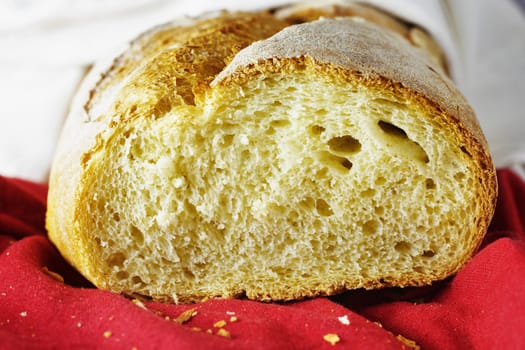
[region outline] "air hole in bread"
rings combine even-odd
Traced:
[[[288,126],[291,124],[290,121],[286,120],[278,119],[270,122],[270,126],[272,127],[279,128]]]
[[[134,140],[131,145],[129,155],[128,155],[130,159],[134,160],[135,159],[141,159],[143,156],[143,151],[142,146],[138,140]]]
[[[363,226],[363,233],[368,235],[377,233],[379,231],[380,223],[376,220],[370,220],[366,222],[365,222]]]
[[[231,146],[235,135],[227,134],[223,136],[222,140],[223,142],[221,143],[225,146]]]
[[[119,222],[120,221],[120,217],[119,213],[115,213],[117,212],[113,213],[113,219],[115,222]]]
[[[412,244],[406,241],[399,241],[401,242],[397,242],[394,247],[396,251],[403,255],[410,254],[413,248]]]
[[[141,285],[141,286],[145,284],[143,280],[138,276],[134,276],[131,278],[131,282],[136,285]]]
[[[321,199],[317,199],[315,203],[316,209],[320,216],[329,216],[333,215],[333,212],[330,206],[325,200]]]
[[[428,177],[425,181],[425,185],[426,189],[435,189],[436,187],[436,185],[433,179],[429,178]]]
[[[187,279],[191,280],[195,279],[195,275],[194,274],[189,268],[183,266],[182,271],[184,275]]]
[[[349,172],[353,165],[351,161],[344,157],[338,156],[326,151],[322,151],[318,153],[318,157],[321,162],[331,169],[339,173],[344,174]]]
[[[384,214],[385,212],[385,208],[382,206],[377,206],[374,208],[374,212],[375,214],[380,216]]]
[[[248,150],[243,150],[241,153],[240,160],[241,158],[241,163],[247,162],[252,156],[252,153]]]
[[[316,116],[319,117],[328,115],[328,110],[323,108],[316,110],[315,113]]]
[[[369,198],[373,197],[376,193],[376,190],[372,188],[370,188],[361,192],[361,197],[365,198]]]
[[[395,137],[406,139],[408,139],[406,132],[402,129],[390,123],[381,120],[378,122],[378,126],[386,133]]]
[[[266,117],[268,113],[262,110],[257,110],[253,112],[253,115],[259,119],[262,119]]]
[[[307,210],[309,210],[315,207],[315,201],[312,197],[308,196],[306,196],[299,204],[301,208],[303,208]]]
[[[334,137],[328,141],[328,145],[331,150],[335,152],[341,153],[350,154],[358,152],[361,148],[361,144],[358,140],[353,137],[349,135],[343,135],[345,136]]]
[[[425,250],[422,255],[424,257],[430,258],[431,257],[435,256],[436,253],[432,250]]]
[[[350,170],[352,168],[353,164],[347,159],[343,157],[342,157],[341,161],[341,165],[348,170]]]
[[[429,163],[429,157],[423,148],[416,142],[411,140],[403,129],[385,121],[380,120],[377,124],[387,137],[386,143],[389,148],[391,148],[401,156],[415,160],[424,163]]]
[[[467,156],[472,157],[472,155],[470,154],[465,146],[461,146],[460,149],[461,151],[467,155]]]
[[[267,135],[271,135],[275,134],[277,128],[278,129],[284,128],[290,125],[291,123],[290,121],[281,119],[279,119],[271,121],[266,132]]]
[[[286,212],[287,211],[285,206],[273,203],[270,203],[268,207],[269,207],[270,211],[272,211],[277,214],[281,214]],[[293,217],[293,212],[289,215],[292,219]],[[296,214],[295,216],[297,216]]]
[[[310,133],[315,136],[317,136],[321,134],[326,130],[323,126],[318,125],[314,125],[310,127]]]
[[[454,174],[454,179],[458,180],[456,181],[461,181],[465,179],[466,177],[465,173],[461,172],[457,172],[459,173]]]
[[[142,245],[144,241],[144,236],[141,230],[136,227],[137,226],[132,225],[130,228],[131,237],[133,238],[134,242],[135,242],[139,245]]]
[[[377,186],[381,186],[385,184],[387,180],[386,179],[385,177],[381,176],[380,176],[375,179],[374,184]]]
[[[124,281],[122,280],[127,280],[129,276],[129,273],[126,271],[118,271],[116,275],[117,279]]]
[[[126,259],[126,257],[124,253],[120,252],[115,252],[109,256],[108,261],[109,266],[113,266],[122,267],[124,262]]]

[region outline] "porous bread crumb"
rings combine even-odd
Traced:
[[[187,322],[197,315],[197,311],[196,310],[192,308],[193,309],[189,309],[181,313],[175,320],[177,323],[182,324],[183,324]]]
[[[350,325],[350,320],[348,319],[348,315],[346,315],[338,317],[339,322],[344,325]]]
[[[340,340],[339,336],[337,334],[333,333],[330,333],[323,336],[323,338],[324,340],[332,345],[333,345],[337,344]]]
[[[216,322],[212,325],[216,328],[221,328],[225,326],[226,325],[226,321],[224,320],[220,320]]]
[[[110,338],[113,334],[112,332],[108,330],[109,331],[105,331],[103,334],[104,337],[106,338]]]
[[[231,338],[231,336],[230,332],[223,328],[221,328],[217,331],[217,335],[228,338]]]

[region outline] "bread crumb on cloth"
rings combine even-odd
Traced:
[[[340,340],[339,336],[337,334],[333,333],[329,333],[323,336],[323,338],[324,340],[332,345],[333,345],[337,344]]]
[[[212,325],[216,328],[221,328],[225,326],[227,325],[225,324],[227,324],[225,320],[220,320],[216,322]]]
[[[133,299],[132,302],[137,306],[143,309],[146,309],[146,307],[143,303],[143,302],[138,299]]]
[[[177,323],[182,324],[183,324],[189,321],[195,316],[197,315],[197,311],[196,310],[192,308],[193,309],[189,309],[181,313],[175,320]]]
[[[43,266],[42,268],[43,272],[55,280],[61,283],[64,283],[64,278],[59,274],[53,271],[49,270],[50,269],[46,266]]]
[[[231,338],[231,336],[230,332],[223,328],[221,328],[217,331],[217,335],[228,338]]]
[[[399,333],[396,337],[398,340],[410,348],[415,350],[419,350],[420,348],[420,346],[413,340],[407,338],[400,334]]]
[[[348,315],[346,315],[338,317],[339,322],[344,325],[350,325],[350,320],[348,319]]]

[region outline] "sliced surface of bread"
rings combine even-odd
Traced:
[[[67,260],[98,287],[130,295],[141,295],[164,301],[193,302],[213,297],[245,297],[258,300],[291,300],[333,294],[350,289],[426,285],[455,273],[473,256],[487,229],[493,213],[497,193],[495,171],[484,136],[469,104],[431,56],[395,31],[363,20],[337,17],[299,23],[270,12],[224,14],[163,25],[139,37],[109,66],[96,69],[75,102],[58,147],[50,179],[47,221],[49,236]]]

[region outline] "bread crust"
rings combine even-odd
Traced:
[[[348,19],[322,20],[304,25],[291,25],[290,20],[277,18],[269,12],[249,14],[233,14],[221,13],[212,18],[190,20],[161,26],[136,39],[129,48],[115,60],[97,67],[85,83],[75,102],[63,132],[51,172],[46,223],[50,238],[67,260],[100,288],[110,287],[96,261],[97,244],[79,223],[88,220],[90,214],[82,210],[90,194],[85,192],[98,178],[92,167],[115,132],[138,117],[160,118],[174,108],[187,108],[204,103],[211,90],[222,90],[226,93],[257,75],[272,74],[301,67],[326,75],[337,81],[353,81],[395,96],[401,96],[413,105],[430,112],[453,135],[465,154],[475,162],[479,181],[475,186],[482,203],[478,216],[478,230],[463,261],[438,275],[420,279],[409,277],[399,279],[344,281],[328,281],[316,288],[291,290],[283,293],[276,291],[252,291],[248,297],[259,300],[289,300],[322,295],[330,295],[352,288],[377,288],[389,286],[425,285],[456,272],[477,249],[492,218],[497,194],[496,175],[486,141],[471,107],[439,66],[435,65],[424,53],[414,49],[401,35],[384,31],[374,25]],[[174,92],[168,81],[181,78],[182,71],[187,84],[180,84],[183,88]],[[202,300],[210,295],[191,295],[182,297],[179,301],[188,302]],[[182,46],[187,60],[170,49]],[[243,295],[244,291],[230,291],[229,296]],[[202,59],[204,51],[211,54],[210,60]],[[138,94],[140,103],[130,101]],[[164,295],[156,295],[156,299],[166,299]]]

